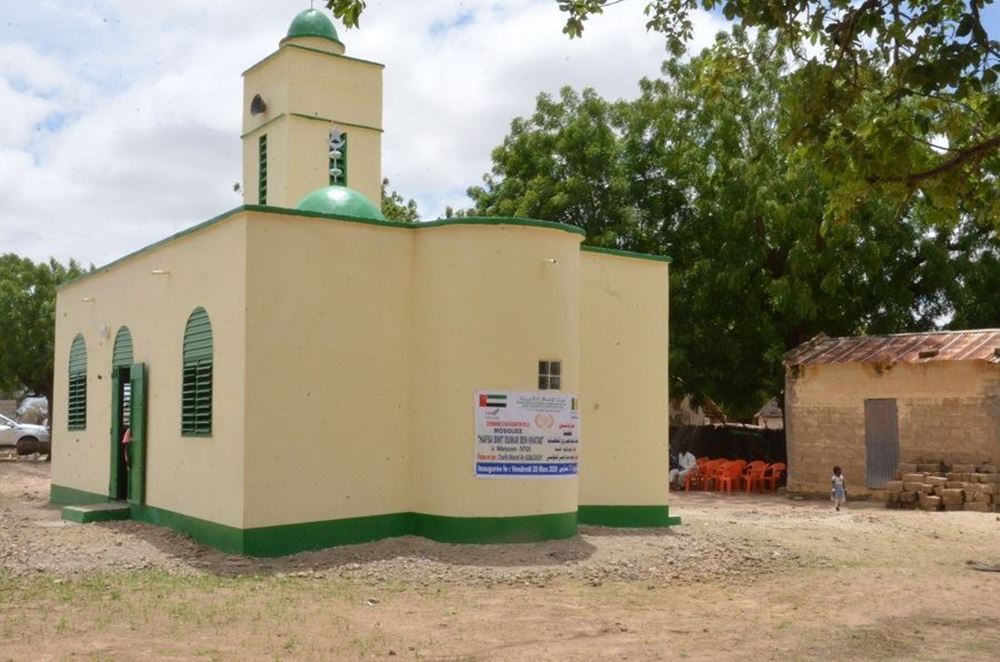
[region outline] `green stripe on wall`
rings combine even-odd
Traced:
[[[577,512],[542,515],[502,517],[451,517],[423,514],[415,514],[415,534],[440,542],[485,544],[530,542],[571,537],[577,533]]]
[[[592,506],[579,506],[578,513],[578,520],[580,524],[597,525],[615,527],[661,527],[679,525],[681,521],[680,517],[670,517],[669,512],[669,506]]]
[[[131,511],[132,519],[155,525],[164,526],[187,534],[199,541],[225,552],[237,554],[246,553],[244,542],[245,530],[216,523],[201,519],[146,505],[131,504]]]
[[[508,517],[452,517],[414,513],[401,513],[244,529],[219,524],[147,505],[132,505],[131,512],[133,519],[183,532],[201,542],[226,552],[265,557],[279,556],[340,545],[361,543],[405,535],[419,535],[438,542],[482,544],[520,543],[573,537],[577,532],[577,523],[622,527],[660,527],[680,524],[680,517],[669,517],[669,506],[581,506],[578,512]],[[54,485],[51,490],[53,503],[76,504],[108,501],[106,496]]]
[[[255,528],[244,531],[244,554],[269,557],[291,554],[306,550],[320,549],[340,545],[370,542],[384,538],[408,535],[414,532],[412,513],[391,514]]]
[[[244,534],[244,553],[255,556],[279,556],[311,549],[320,549],[337,545],[364,543],[390,537],[417,535],[439,542],[481,544],[528,542],[571,537],[576,534],[576,513],[567,513],[511,517],[451,517],[412,513],[392,514],[247,529]]]
[[[50,499],[51,503],[59,505],[78,505],[104,502],[109,500],[108,495],[93,493],[72,488],[52,484],[50,488]]]
[[[588,245],[582,245],[581,250],[587,252],[598,253],[623,257],[641,259],[668,263],[672,263],[672,258],[668,256],[662,256],[608,248]]]

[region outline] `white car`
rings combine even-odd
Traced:
[[[26,455],[36,452],[49,455],[51,446],[50,432],[46,427],[39,425],[25,424],[19,423],[0,414],[0,446],[15,446],[19,455]]]

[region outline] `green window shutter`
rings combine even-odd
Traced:
[[[113,350],[112,367],[123,367],[130,366],[133,362],[133,343],[130,331],[127,326],[121,326],[117,332]]]
[[[87,359],[86,344],[82,334],[77,334],[72,343],[69,361],[68,416],[67,429],[72,430],[86,430],[86,381]]]
[[[185,330],[183,356],[181,428],[183,436],[210,436],[212,431],[213,340],[210,320],[204,308],[198,307],[191,313]]]
[[[258,193],[258,205],[267,205],[267,134],[259,136],[258,143],[259,170]]]

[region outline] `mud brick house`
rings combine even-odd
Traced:
[[[839,464],[846,474],[849,493],[862,495],[884,487],[900,461],[916,461],[923,456],[978,456],[1000,461],[1000,329],[833,338],[820,335],[786,354],[786,412],[789,492],[827,492],[832,467]]]

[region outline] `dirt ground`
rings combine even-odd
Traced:
[[[134,522],[79,525],[61,521],[58,508],[48,503],[49,464],[25,459],[0,463],[0,660],[327,659],[390,658],[463,660],[722,659],[1000,659],[1000,573],[973,571],[965,562],[1000,563],[1000,518],[996,514],[886,510],[874,503],[854,503],[838,514],[825,502],[796,501],[779,496],[672,494],[671,512],[684,518],[682,526],[659,530],[617,530],[586,526],[570,540],[503,546],[457,546],[408,537],[273,559],[252,559],[222,554],[169,530]]]

